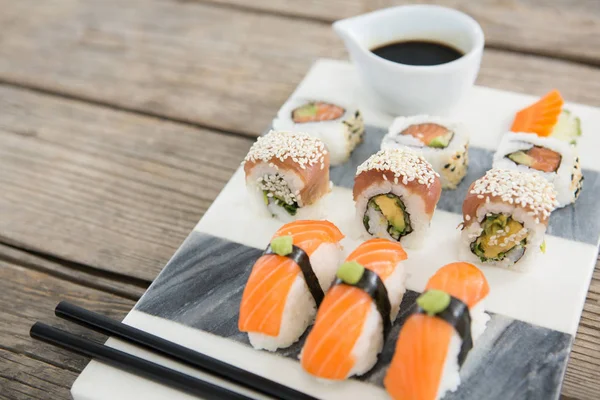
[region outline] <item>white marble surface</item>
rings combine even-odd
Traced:
[[[492,288],[487,306],[489,310],[569,334],[575,334],[596,258],[597,245],[582,243],[550,235],[547,240],[548,251],[532,274],[521,274],[489,267],[483,268]],[[309,384],[296,362],[273,355],[252,356],[257,352],[240,344],[163,319],[151,316],[134,310],[126,317],[126,322],[190,347],[278,380],[280,368],[283,364],[293,387],[309,387],[309,393],[318,388],[320,396],[331,398],[387,398],[380,388],[353,381],[343,388]],[[275,220],[263,220],[245,212],[245,205],[241,197],[243,190],[243,175],[239,169],[195,229],[207,233],[261,249],[280,224]],[[454,117],[464,119],[472,130],[471,145],[494,150],[501,134],[508,129],[515,111],[534,101],[534,97],[475,86]],[[76,400],[192,398],[181,393],[92,361],[82,373],[73,386],[72,392]],[[394,118],[369,108],[369,98],[364,95],[352,66],[345,62],[320,60],[311,70],[294,95],[312,97],[334,92],[350,101],[354,99],[362,109],[368,124],[384,127]],[[419,251],[410,251],[407,263],[411,276],[408,283],[410,289],[420,291],[429,277],[440,265],[457,259],[456,242],[459,236],[455,228],[460,221],[458,214],[438,210],[434,216],[431,236],[426,247]],[[568,108],[582,118],[584,135],[579,144],[583,168],[600,172],[600,159],[595,155],[600,144],[600,110],[583,105],[569,104]],[[348,237],[344,240],[345,250],[350,251],[359,243],[352,231],[351,223],[354,213],[350,189],[335,186],[328,201],[331,202],[329,218],[339,226]],[[169,365],[173,364],[110,338],[109,344]],[[197,375],[195,371],[179,366],[184,371]]]

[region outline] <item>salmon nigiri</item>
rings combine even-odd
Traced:
[[[337,272],[338,278],[326,296],[318,311],[315,324],[306,341],[301,354],[301,365],[308,373],[321,378],[333,380],[341,380],[353,375],[360,375],[372,368],[376,361],[390,326],[397,314],[405,289],[406,272],[401,263],[407,256],[401,245],[386,239],[373,239],[363,243],[351,254]]]
[[[300,220],[282,226],[275,234],[268,248],[255,264],[250,275],[242,297],[238,325],[240,331],[248,332],[250,343],[257,349],[275,350],[282,347],[287,347],[296,342],[312,321],[316,313],[316,309],[333,280],[340,261],[340,253],[341,247],[339,243],[344,236],[335,225],[327,221]]]
[[[393,358],[383,383],[393,399],[412,400],[432,400],[442,398],[447,391],[454,391],[460,383],[459,370],[475,340],[482,334],[489,317],[483,310],[482,302],[489,292],[489,286],[483,273],[472,264],[461,262],[445,265],[429,280],[424,293],[417,300],[418,310],[407,319],[400,333]]]
[[[533,133],[545,137],[550,135],[558,121],[564,102],[559,91],[553,90],[547,94],[535,103],[519,111],[516,115],[511,128],[511,132],[518,132]]]

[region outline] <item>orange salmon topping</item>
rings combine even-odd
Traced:
[[[253,268],[243,293],[238,324],[239,331],[248,332],[258,332],[271,336],[278,336],[284,309],[289,291],[297,277],[301,272],[300,267],[293,261],[287,257],[276,255],[263,255],[258,259]],[[284,225],[277,231],[273,237],[286,236],[292,236],[294,244],[311,256],[322,243],[338,243],[344,236],[335,225],[328,221],[299,220]]]
[[[512,132],[534,133],[540,136],[546,137],[550,135],[559,118],[564,102],[559,91],[553,90],[547,94],[535,103],[519,111],[516,115],[511,128]]]

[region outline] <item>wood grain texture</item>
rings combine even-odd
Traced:
[[[600,19],[600,3],[596,0],[480,0],[476,1],[454,0],[383,0],[315,0],[298,1],[292,0],[195,0],[200,2],[238,7],[249,10],[255,10],[293,17],[300,17],[330,23],[337,20],[388,7],[410,4],[434,4],[458,9],[472,16],[481,24],[486,36],[486,43],[489,48],[498,48],[543,55],[564,59],[576,60],[600,66]]]
[[[566,396],[576,399],[600,399],[600,263],[598,261],[587,296],[574,345],[570,357],[563,385],[562,393]]]
[[[0,307],[1,312],[0,323],[0,398],[13,399],[70,399],[69,389],[78,374],[87,363],[87,359],[29,338],[29,329],[34,322],[41,321],[99,341],[103,337],[54,317],[54,307],[61,300],[68,300],[87,308],[121,320],[133,305],[133,301],[66,281],[0,260]]]
[[[0,198],[0,242],[58,257],[96,269],[137,278],[147,283],[153,279],[202,215],[235,170],[251,144],[251,140],[212,132],[150,118],[51,97],[8,87],[0,87],[0,184],[2,191]]]
[[[151,282],[130,276],[126,273],[113,274],[71,261],[61,259],[61,258],[33,250],[27,250],[0,243],[0,260],[23,267],[51,275],[59,279],[99,290],[135,301],[139,299]],[[39,240],[39,235],[31,238]]]
[[[279,108],[305,74],[311,64],[319,57],[346,58],[345,49],[328,24],[194,2],[151,0],[116,1],[70,0],[49,3],[32,0],[0,0],[0,21],[4,34],[0,36],[0,80],[133,110],[191,122],[204,126],[256,136],[268,125]],[[543,57],[517,55],[508,51],[486,50],[478,84],[540,95],[555,86],[562,91],[568,100],[600,106],[600,69]]]

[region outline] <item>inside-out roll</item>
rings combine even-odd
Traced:
[[[421,153],[439,175],[443,189],[455,189],[467,173],[468,165],[468,157],[469,135],[467,128],[461,123],[440,117],[421,115],[410,117],[399,117],[394,120],[382,141],[382,149],[406,146]]]
[[[337,165],[347,161],[351,153],[362,140],[365,129],[363,118],[360,112],[357,108],[336,101],[320,99],[291,98],[282,106],[272,124],[275,130],[298,132],[304,132],[323,141],[330,153],[330,160],[332,165]]]
[[[463,212],[461,258],[466,261],[482,263],[522,271],[528,270],[540,251],[545,251],[544,236],[550,215],[557,205],[556,193],[552,185],[540,175],[532,173],[512,170],[492,169],[471,185],[463,203]]]
[[[290,221],[296,219],[314,219],[324,217],[321,202],[323,197],[330,192],[331,184],[329,178],[329,154],[322,141],[303,133],[272,131],[258,139],[252,146],[243,163],[250,200],[258,211],[264,215],[276,217],[284,221]]]
[[[358,167],[354,183],[353,194],[356,207],[357,224],[365,237],[379,237],[401,242],[407,248],[417,248],[422,244],[441,193],[440,177],[423,157],[406,148],[380,150]]]
[[[550,137],[540,137],[536,135],[527,133],[506,133],[503,137],[498,149],[494,156],[493,168],[512,169],[525,172],[533,172],[542,176],[552,184],[557,192],[558,207],[563,207],[576,201],[582,189],[584,179],[576,147],[564,141]]]

